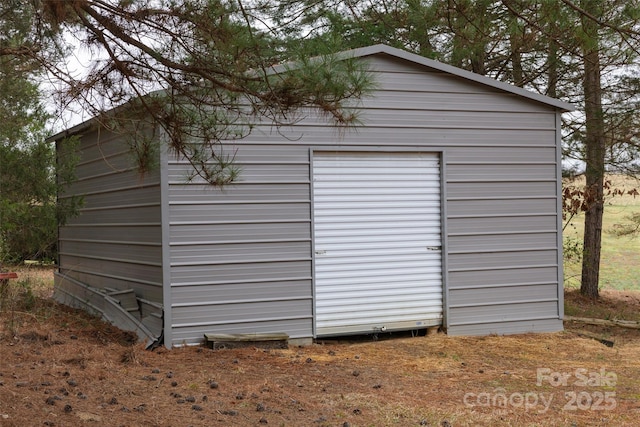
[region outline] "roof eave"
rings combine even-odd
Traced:
[[[92,118],[83,122],[68,129],[59,132],[46,138],[45,142],[49,143],[56,142],[65,138],[67,138],[80,133],[90,128],[97,122],[97,118]]]

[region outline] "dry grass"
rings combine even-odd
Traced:
[[[577,289],[570,289],[565,292],[565,314],[572,316],[590,317],[609,320],[613,319],[635,321],[640,321],[640,292],[636,291],[619,291],[607,289],[600,290],[600,299],[596,301],[592,299],[582,296]]]
[[[637,256],[640,250],[640,236],[620,236],[616,234],[616,230],[631,222],[629,218],[633,213],[640,212],[640,197],[626,194],[607,197],[604,211],[602,241],[602,253],[600,275],[600,285],[601,289],[640,290],[640,267]],[[566,242],[571,241],[582,244],[584,215],[580,214],[573,219],[563,233]],[[565,287],[571,287],[575,288],[580,286],[580,280],[581,262],[565,259]],[[611,182],[611,188],[628,192],[629,190],[640,189],[640,184],[638,180],[620,175],[610,175],[606,178]],[[564,184],[584,185],[584,176],[574,181],[565,180]]]
[[[25,292],[14,294],[13,310],[0,312],[0,426],[211,426],[417,426],[421,425],[440,426],[635,426],[640,412],[640,335],[635,331],[566,325],[569,329],[563,333],[496,337],[450,337],[443,335],[417,337],[381,335],[379,339],[327,340],[308,347],[283,350],[235,349],[213,351],[203,348],[146,351],[131,342],[131,336],[82,313],[59,306],[45,298],[50,292],[50,283],[32,291],[36,296],[31,311],[21,309]],[[590,306],[569,293],[566,302],[577,314],[602,313],[638,300],[637,294],[611,293],[604,308]],[[603,370],[617,374],[616,385],[580,385],[575,373],[580,367],[595,375]],[[566,385],[554,387],[546,380],[537,385],[539,368],[570,375]],[[607,411],[592,407],[603,393],[615,393],[615,408]],[[607,336],[616,343],[612,349],[576,333],[585,332]],[[571,395],[592,398],[591,406],[571,407]],[[504,395],[513,399],[504,406],[494,405],[490,399]],[[526,396],[530,400],[527,408],[517,398]],[[540,401],[553,398],[547,410]]]

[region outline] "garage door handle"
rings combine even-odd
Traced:
[[[315,253],[317,255],[324,255],[326,254],[326,250],[316,250]]]
[[[425,248],[429,251],[439,251],[441,250],[441,246],[428,246]]]

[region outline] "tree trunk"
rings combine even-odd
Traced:
[[[512,74],[513,84],[520,87],[524,87],[524,76],[522,64],[521,43],[520,38],[522,35],[520,32],[513,28],[512,28],[509,35],[510,40],[511,54]],[[519,29],[515,24],[511,25]]]
[[[464,21],[465,9],[461,10],[467,6],[467,2],[459,2],[449,0],[446,15],[447,25],[452,34],[451,56],[450,63],[452,65],[459,68],[464,68],[463,60],[467,55],[466,51],[468,48],[468,38],[465,32],[466,24]]]
[[[546,47],[547,88],[545,94],[554,98],[559,97],[557,92],[559,80],[559,66],[561,65],[559,55],[560,45],[558,40],[562,38],[564,34],[559,22],[562,18],[562,14],[561,3],[543,2],[541,5],[541,16],[546,17],[542,22],[544,30],[548,36],[548,41]]]
[[[471,42],[471,64],[473,72],[482,75],[486,75],[487,73],[486,67],[487,61],[487,35],[484,33],[490,28],[490,19],[488,16],[489,12],[488,8],[490,1],[482,0],[472,4],[471,12],[475,20],[475,28]]]
[[[548,48],[549,50],[547,58],[547,65],[548,69],[547,74],[547,81],[548,79],[546,94],[548,96],[555,98],[557,97],[557,87],[559,78],[558,73],[558,65],[559,61],[558,54],[558,43],[554,40],[550,40]]]
[[[585,109],[586,131],[585,143],[586,165],[586,188],[585,197],[588,203],[585,217],[584,230],[581,294],[597,299],[599,295],[599,279],[603,209],[604,205],[603,192],[605,151],[604,122],[602,103],[602,91],[600,73],[598,23],[583,15],[582,20],[582,26],[584,34],[583,48],[584,56],[584,72],[583,87],[585,95]],[[582,6],[584,10],[594,11],[598,9],[598,0],[582,0]]]

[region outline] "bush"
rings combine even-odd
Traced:
[[[57,193],[62,183],[67,182],[74,163],[72,158],[68,163],[56,165],[56,156],[54,147],[40,139],[33,142],[13,145],[5,144],[0,146],[0,160],[2,164],[0,171],[0,186],[2,193],[0,200],[0,263],[16,264],[28,259],[51,261],[56,259],[57,247],[57,228],[68,216],[76,213],[80,203],[78,199],[66,200],[64,204],[57,203]]]

